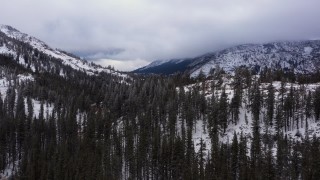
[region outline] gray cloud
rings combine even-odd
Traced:
[[[299,0],[215,0],[163,0],[159,1],[141,0],[67,0],[31,0],[27,1],[15,0],[3,1],[0,13],[0,23],[11,25],[22,31],[37,37],[54,47],[74,52],[98,52],[102,53],[112,49],[125,49],[119,53],[115,53],[108,58],[116,60],[136,60],[139,67],[142,63],[138,60],[150,61],[160,59],[177,58],[195,56],[238,44],[267,42],[281,40],[293,40],[316,39],[320,38],[320,25],[318,21],[320,17],[320,1],[316,0],[303,1]]]

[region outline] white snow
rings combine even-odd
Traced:
[[[14,79],[13,77],[9,77],[11,79],[8,79],[8,77],[2,77],[0,75],[0,92],[3,100],[6,94],[6,92],[9,86],[14,84]],[[26,81],[32,81],[33,79],[33,77],[29,74],[25,74],[23,75],[21,74],[16,77],[19,82],[20,83]]]
[[[306,55],[310,55],[313,50],[313,48],[311,47],[304,47],[304,51]]]
[[[238,124],[234,124],[229,120],[228,126],[224,134],[221,130],[219,135],[220,142],[227,143],[231,143],[233,138],[234,133],[235,131],[239,139],[242,131],[244,136],[248,138],[248,147],[250,147],[251,140],[252,136],[252,116],[250,108],[248,105],[248,90],[244,89],[243,101],[240,109],[239,120]],[[308,119],[308,129],[306,130],[305,121],[305,117],[303,117],[296,115],[295,118],[299,118],[299,127],[297,128],[295,123],[290,126],[288,130],[284,132],[288,137],[290,139],[299,141],[305,137],[305,133],[307,132],[309,137],[312,138],[313,134],[320,138],[320,122],[316,122],[313,117]],[[198,119],[194,128],[193,139],[195,147],[197,153],[199,149],[199,143],[201,138],[203,139],[206,145],[206,149],[210,151],[211,146],[211,142],[208,134],[208,130],[206,124],[202,119]],[[307,91],[314,92],[317,87],[320,87],[320,83],[308,84],[302,85],[294,83],[286,83],[285,85],[286,93],[289,93],[290,88],[292,87],[296,90],[305,89],[306,93]],[[261,110],[260,117],[260,131],[262,135],[267,131],[272,134],[276,134],[275,126],[271,127],[267,127],[264,121],[266,114],[266,108],[263,106]],[[233,91],[231,85],[233,78],[227,79],[229,78],[224,77],[222,86],[226,86],[226,93],[228,96],[229,103],[233,95]],[[275,80],[272,84],[275,89],[275,101],[279,103],[280,99],[279,90],[281,86],[281,82]],[[206,98],[210,98],[212,95],[210,85],[213,80],[207,80],[205,85],[206,89],[205,92]],[[266,98],[267,90],[269,83],[262,83],[260,87],[261,91],[263,97]],[[201,83],[197,84],[193,84],[183,87],[186,92],[192,90],[198,86],[201,89],[202,84]],[[221,94],[221,89],[216,90],[215,95],[219,97]],[[200,89],[199,93],[204,93]],[[298,136],[298,131],[299,133],[302,136]]]
[[[34,112],[33,116],[37,118],[39,118],[40,111],[41,107],[41,102],[37,100],[32,99],[33,108]],[[53,106],[52,104],[44,103],[43,106],[44,119],[49,119],[49,115],[51,115],[52,114]],[[26,114],[27,112],[27,104],[25,104],[26,110]]]
[[[8,166],[2,171],[0,169],[0,180],[6,180],[10,178],[11,176],[17,172],[18,172],[19,168],[18,165],[19,161],[17,161],[13,163],[8,164],[10,165]]]
[[[55,50],[49,47],[48,45],[41,41],[33,37],[26,34],[22,33],[15,29],[9,26],[5,25],[0,25],[0,31],[4,33],[9,37],[16,39],[31,45],[34,48],[48,55],[57,59],[60,59],[63,64],[71,66],[74,69],[86,72],[87,74],[92,75],[96,74],[100,72],[105,72],[110,73],[114,75],[119,76],[126,78],[128,76],[119,72],[113,71],[104,67],[99,67],[88,62],[74,57],[70,56],[67,54],[58,50]],[[11,54],[15,56],[16,55],[15,51],[12,50],[7,48],[6,46],[2,46],[1,48],[0,46],[0,53],[3,54]],[[21,59],[19,63],[23,62]]]
[[[298,41],[296,42],[279,42],[264,44],[253,44],[243,45],[237,46],[213,53],[209,53],[195,58],[193,63],[189,65],[192,68],[191,73],[191,77],[197,77],[201,71],[206,75],[208,75],[211,68],[215,68],[218,66],[223,69],[228,73],[232,73],[236,67],[245,66],[243,67],[255,68],[259,67],[262,68],[266,67],[275,68],[290,69],[293,65],[295,68],[295,73],[314,72],[317,66],[313,60],[312,62],[312,52],[317,49],[319,50],[320,46],[320,41]],[[156,61],[141,69],[149,69],[147,68],[158,66],[164,63],[169,62],[176,63],[189,60],[190,59],[179,59],[181,60],[176,60]],[[205,64],[201,64],[202,61]]]
[[[4,77],[0,78],[0,95],[3,101],[5,99],[6,95],[6,93],[9,87],[14,84],[14,80],[13,79],[9,80],[7,77]],[[39,117],[41,102],[37,100],[33,99],[32,100],[34,114],[33,112],[33,116],[38,118]],[[27,81],[32,81],[34,80],[32,76],[28,74],[29,75],[18,75],[17,77],[17,81],[18,79],[19,83]],[[53,105],[51,104],[44,103],[44,116],[46,119],[47,115],[48,114],[52,114]],[[26,98],[25,100],[25,110],[27,114],[28,112]],[[17,89],[16,92],[17,94]]]
[[[12,55],[16,56],[16,53],[13,51],[9,49],[4,45],[5,46],[0,46],[0,54]]]
[[[195,152],[198,152],[200,148],[200,143],[201,139],[202,139],[206,146],[206,150],[210,150],[211,146],[211,139],[210,139],[208,130],[206,124],[201,120],[197,120],[196,123],[193,133],[193,139],[195,150]]]

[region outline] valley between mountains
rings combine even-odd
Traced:
[[[320,41],[275,42],[271,43],[242,45],[192,58],[157,61],[131,72],[122,72],[92,63],[64,51],[51,48],[45,43],[10,26],[0,25],[0,179],[239,179],[317,179],[320,171],[320,79]]]

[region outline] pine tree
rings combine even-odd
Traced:
[[[315,179],[319,178],[320,174],[320,144],[319,137],[318,139],[315,135],[312,140],[311,147],[311,158],[312,156],[311,163],[311,169],[310,176],[311,174],[311,179]]]
[[[238,140],[236,132],[234,132],[234,133],[231,149],[231,167],[232,179],[238,179],[239,165],[239,157],[238,159],[239,153]]]
[[[291,158],[291,175],[292,179],[299,179],[301,172],[301,159],[300,154],[301,152],[299,151],[300,147],[300,143],[299,142],[295,142],[293,146],[293,147],[292,151],[293,150]]]
[[[7,153],[6,149],[7,145],[6,137],[7,129],[7,122],[5,120],[5,113],[3,111],[3,103],[1,95],[1,92],[0,95],[0,173],[7,165],[6,161],[7,157]]]
[[[230,108],[231,110],[231,116],[232,116],[231,118],[234,124],[236,125],[238,123],[239,119],[240,110],[239,109],[241,106],[241,99],[240,92],[239,92],[235,90],[234,96],[231,100]]]
[[[253,117],[252,130],[252,134],[251,153],[251,170],[252,176],[254,179],[258,178],[259,172],[260,174],[261,158],[261,146],[260,127],[260,122],[259,118],[260,110],[260,92],[257,85],[256,85],[254,90],[254,94],[252,106]]]
[[[281,136],[283,125],[283,118],[282,107],[280,104],[277,108],[276,117],[275,116],[276,125],[275,123],[276,135],[277,139],[279,139],[280,134]]]
[[[27,108],[28,112],[27,117],[27,130],[30,130],[31,126],[31,121],[33,118],[34,109],[32,101],[30,97],[28,95],[27,100]]]
[[[305,117],[305,123],[306,123],[305,127],[307,130],[308,124],[308,120],[311,116],[312,106],[311,101],[312,99],[311,92],[309,91],[305,99],[306,99],[305,106],[305,111],[304,109]]]
[[[244,137],[242,132],[241,131],[239,146],[239,179],[243,180],[248,179],[249,179],[249,169],[248,164],[247,149],[247,141],[245,137]]]
[[[280,96],[281,103],[282,108],[284,105],[284,99],[286,91],[286,86],[285,88],[286,84],[286,83],[284,79],[281,79],[281,84],[279,92],[279,94],[281,97]]]
[[[274,89],[272,83],[270,83],[267,89],[268,90],[267,103],[267,119],[270,126],[274,125],[273,124],[274,108]]]
[[[183,178],[184,168],[184,145],[180,137],[178,136],[175,142],[173,155],[172,164],[173,168],[172,169],[172,178],[175,179],[181,179]]]
[[[320,88],[317,88],[315,92],[314,93],[314,102],[313,100],[314,113],[316,121],[319,121],[320,117]]]
[[[16,118],[18,122],[18,128],[17,132],[18,134],[17,138],[18,137],[19,158],[20,160],[21,156],[23,143],[25,139],[26,134],[25,127],[26,122],[25,107],[24,98],[22,94],[21,89],[18,94],[16,109]]]
[[[227,95],[225,91],[225,86],[222,91],[221,96],[219,102],[219,112],[218,117],[222,128],[224,133],[226,132],[226,129],[228,125],[228,108]]]
[[[256,81],[253,88],[252,96],[252,100],[251,109],[253,117],[253,121],[259,121],[260,112],[261,108],[261,95],[258,82]]]
[[[268,130],[265,132],[264,139],[264,143],[263,159],[262,174],[264,175],[264,179],[275,179],[275,165],[272,148],[273,143],[271,139],[269,131]]]
[[[311,172],[311,163],[313,156],[312,158],[311,149],[311,144],[308,136],[307,134],[303,143],[303,147],[301,155],[302,155],[302,164],[301,175],[302,179],[312,179]],[[279,169],[278,170],[279,172]]]
[[[206,149],[206,145],[203,139],[201,138],[199,143],[198,146],[200,146],[198,153],[199,165],[199,175],[200,179],[204,179],[205,175],[205,170],[204,172],[205,164]]]

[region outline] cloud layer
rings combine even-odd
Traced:
[[[154,60],[195,56],[238,44],[267,42],[281,40],[293,40],[316,39],[320,38],[320,10],[320,1],[316,0],[303,1],[299,0],[215,0],[161,0],[156,1],[144,0],[48,0],[31,0],[27,1],[15,0],[1,2],[0,23],[11,25],[46,42],[51,46],[73,52],[93,52],[98,55],[104,54],[111,49],[122,49],[118,53],[106,54],[106,58],[118,60],[124,60],[136,59],[136,67],[142,63],[138,60],[150,61]]]

